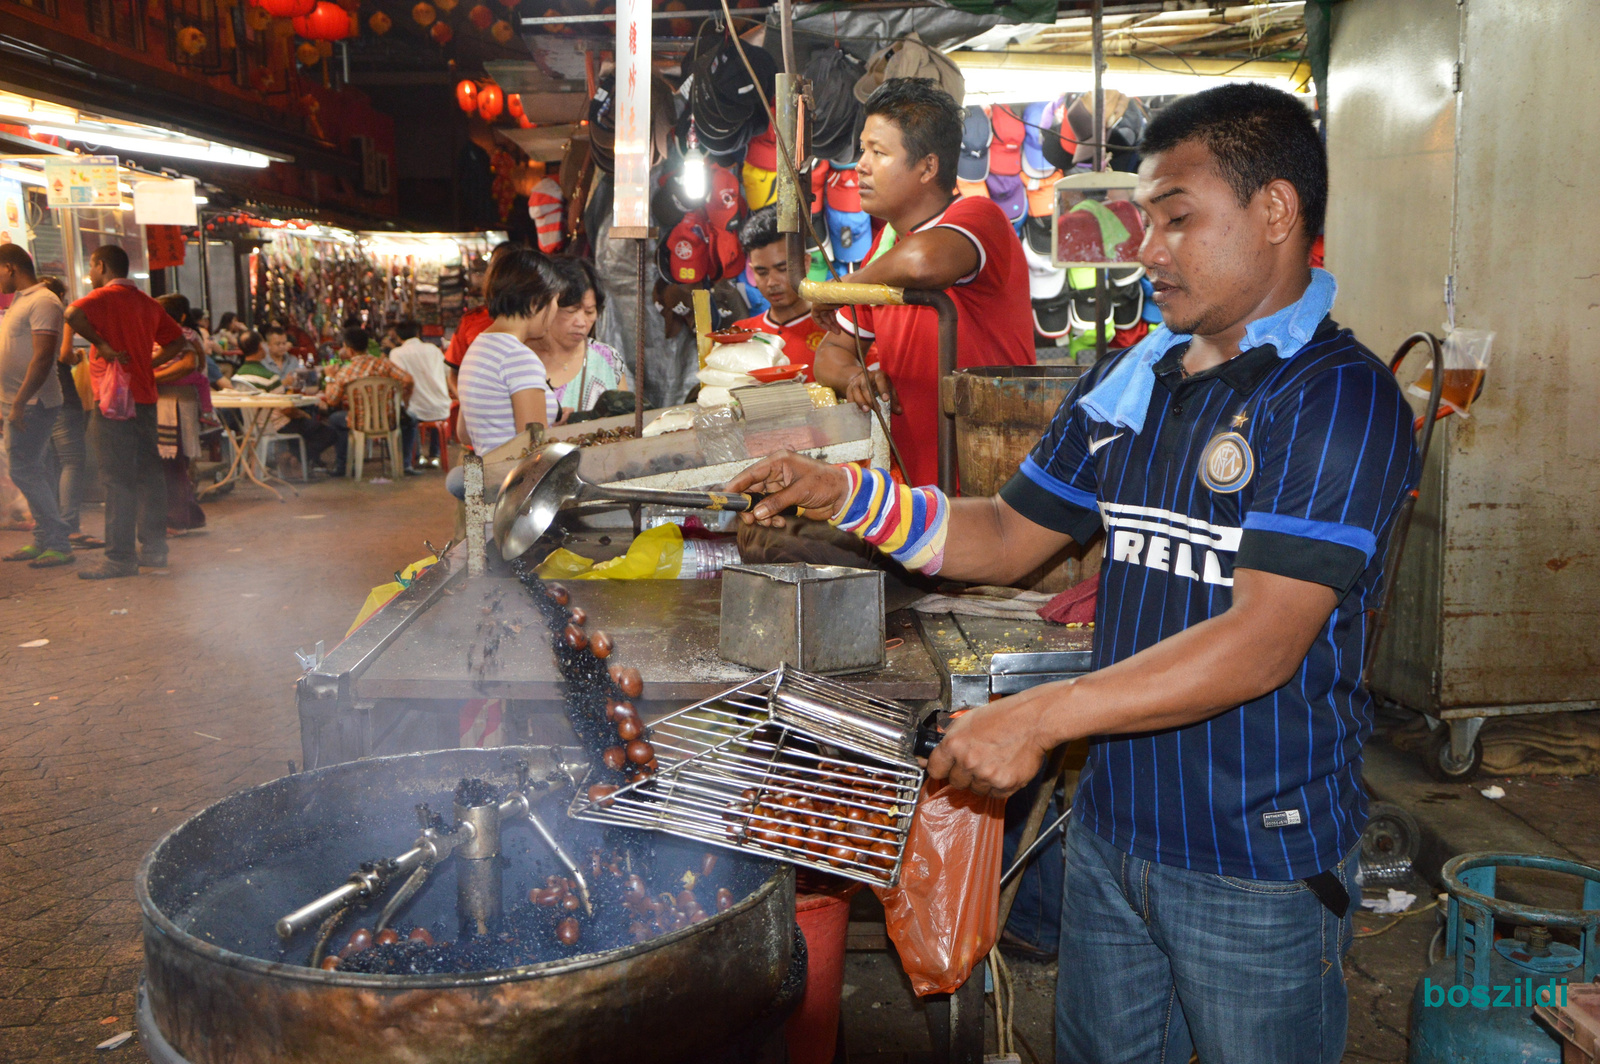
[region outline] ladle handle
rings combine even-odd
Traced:
[[[743,512],[751,509],[767,496],[762,493],[745,493],[710,491],[696,491],[598,486],[592,489],[592,494],[621,501],[720,511]],[[795,506],[780,512],[784,516],[795,516],[800,512]]]

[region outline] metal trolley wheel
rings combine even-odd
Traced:
[[[1467,782],[1476,776],[1482,764],[1483,752],[1482,742],[1477,733],[1483,718],[1469,718],[1465,720],[1448,722],[1432,730],[1424,755],[1425,767],[1434,778],[1442,782]],[[1456,736],[1458,728],[1466,734]]]
[[[1360,865],[1365,885],[1378,885],[1401,882],[1411,874],[1421,847],[1421,830],[1417,820],[1403,807],[1390,802],[1374,801],[1369,803],[1367,824],[1360,839]]]

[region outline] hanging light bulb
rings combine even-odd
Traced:
[[[683,157],[680,181],[685,199],[691,203],[704,203],[708,192],[708,174],[706,157],[699,147],[694,124],[691,118],[688,139],[689,147]]]

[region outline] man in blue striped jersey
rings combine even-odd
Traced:
[[[1385,366],[1331,319],[1334,278],[1306,264],[1327,203],[1326,153],[1302,104],[1263,85],[1236,85],[1184,97],[1157,114],[1145,133],[1136,199],[1148,222],[1141,254],[1166,324],[1087,372],[1015,478],[993,499],[951,499],[786,455],[756,465],[730,485],[775,492],[751,517],[764,521],[791,503],[857,530],[893,555],[911,546],[923,570],[981,583],[1017,580],[1066,544],[1105,532],[1093,674],[998,701],[958,719],[929,762],[929,773],[981,793],[1009,795],[1032,779],[1051,747],[1081,736],[1092,742],[1068,834],[1057,1009],[1058,1062],[1152,1061],[1263,1064],[1339,1061],[1347,1027],[1342,958],[1350,943],[1349,904],[1365,807],[1360,781],[1361,746],[1371,731],[1371,699],[1360,685],[1366,612],[1382,589],[1385,545],[1400,502],[1419,477],[1409,408]]]

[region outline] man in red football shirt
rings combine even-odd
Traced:
[[[885,221],[897,236],[892,248],[878,256],[881,232],[863,267],[844,277],[845,281],[947,291],[959,312],[957,367],[1035,364],[1027,263],[1015,231],[991,199],[957,197],[956,170],[965,114],[949,95],[924,79],[889,79],[868,98],[857,171],[863,210]],[[934,483],[937,477],[938,360],[936,311],[921,307],[840,307],[815,305],[812,315],[831,332],[817,351],[815,377],[866,409],[872,399],[866,373],[857,358],[855,334],[873,347],[867,361],[879,393],[891,397],[891,431],[908,468],[904,472],[910,484]]]
[[[139,566],[163,568],[167,565],[166,520],[167,513],[166,482],[157,447],[156,386],[153,369],[186,351],[188,343],[178,325],[157,302],[128,280],[129,260],[125,249],[108,243],[92,251],[88,276],[95,290],[72,304],[66,312],[66,322],[94,348],[89,371],[97,398],[112,383],[113,363],[122,364],[129,376],[135,415],[125,421],[104,416],[93,419],[105,498],[105,562],[98,567],[79,569],[80,579],[102,579],[138,575]]]
[[[789,276],[783,235],[777,230],[775,205],[769,205],[753,212],[738,232],[759,289],[771,306],[762,314],[736,322],[733,327],[783,337],[783,351],[791,365],[813,365],[818,347],[827,333],[811,316],[811,304],[799,296],[795,283]]]

